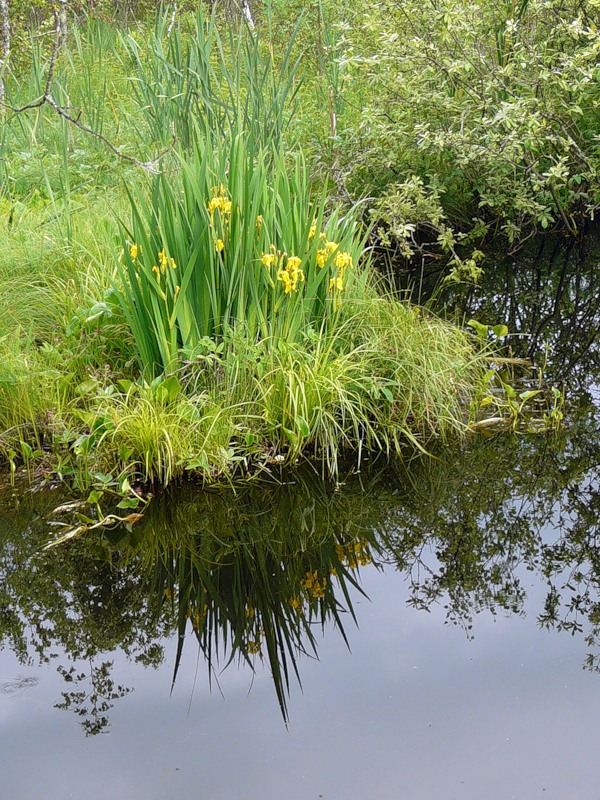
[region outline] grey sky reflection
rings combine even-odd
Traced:
[[[586,645],[569,636],[538,630],[534,618],[478,616],[473,642],[459,629],[444,625],[440,609],[426,613],[407,608],[402,575],[389,571],[384,575],[365,569],[365,587],[372,601],[355,600],[360,629],[347,625],[352,655],[332,630],[320,644],[320,662],[303,658],[301,669],[304,691],[292,686],[289,730],[285,730],[268,675],[230,668],[219,678],[225,697],[208,689],[204,664],[200,662],[195,688],[196,650],[187,648],[173,696],[169,697],[172,662],[157,671],[146,670],[115,656],[115,678],[136,689],[112,709],[110,734],[85,739],[72,716],[51,708],[63,686],[53,664],[43,669],[22,669],[7,650],[0,653],[0,683],[21,675],[40,678],[40,684],[19,696],[0,697],[0,727],[3,749],[0,771],[1,796],[15,800],[78,798],[89,800],[162,800],[178,791],[198,800],[271,800],[336,800],[408,798],[561,798],[599,798],[597,756],[600,739],[600,677],[580,669]]]

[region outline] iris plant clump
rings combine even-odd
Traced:
[[[252,140],[241,132],[229,143],[199,136],[191,154],[181,155],[179,179],[160,174],[146,196],[142,191],[131,195],[132,227],[125,233],[120,278],[114,288],[137,343],[139,364],[146,377],[171,372],[192,356],[205,336],[221,342],[230,329],[242,329],[250,341],[297,342],[311,329],[324,335],[335,326],[343,298],[363,296],[368,278],[364,267],[356,269],[364,247],[355,213],[325,212],[326,197],[323,192],[315,198],[310,190],[308,169],[300,155],[291,162],[278,149],[264,149],[256,153]]]
[[[327,203],[326,193],[311,192],[309,172],[301,155],[291,158],[275,147],[258,148],[250,135],[240,132],[229,139],[213,139],[198,132],[192,151],[180,154],[178,175],[162,174],[130,195],[132,222],[123,231],[122,253],[113,290],[135,341],[140,384],[164,384],[174,394],[162,413],[172,421],[175,405],[197,424],[211,454],[194,453],[194,443],[173,447],[172,436],[180,427],[170,425],[165,448],[170,453],[168,473],[142,459],[146,474],[168,480],[185,469],[209,474],[256,460],[295,461],[309,454],[321,459],[328,472],[335,475],[342,451],[399,453],[406,442],[422,447],[429,436],[464,429],[469,392],[482,368],[467,338],[461,331],[378,294],[364,247],[365,235],[356,208],[345,213]],[[115,431],[123,431],[123,424],[115,419]],[[217,417],[221,439],[215,439]]]

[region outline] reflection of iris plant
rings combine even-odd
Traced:
[[[252,493],[243,493],[232,507],[215,496],[191,504],[181,503],[168,510],[156,508],[150,516],[141,539],[138,530],[129,550],[121,541],[122,551],[153,572],[157,599],[161,606],[172,604],[179,630],[175,677],[179,666],[186,634],[194,635],[207,659],[209,668],[238,659],[254,667],[256,657],[268,661],[282,713],[286,719],[290,672],[299,678],[297,661],[299,654],[316,654],[315,623],[334,622],[345,640],[343,614],[354,616],[350,589],[359,590],[358,567],[371,563],[371,540],[358,522],[359,514],[338,530],[331,522],[330,512],[337,508],[337,520],[346,517],[338,496],[325,493],[317,502],[295,487],[290,492],[291,508],[286,501],[286,488],[281,486],[283,498],[274,496],[271,512],[264,514],[265,494],[260,492],[261,511]]]

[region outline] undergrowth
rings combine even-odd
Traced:
[[[122,490],[137,481],[166,483],[190,474],[207,479],[315,458],[334,476],[342,453],[355,452],[358,464],[367,449],[400,456],[406,446],[426,449],[430,440],[466,431],[473,400],[485,380],[488,356],[469,334],[423,310],[383,296],[376,287],[365,246],[365,204],[342,205],[334,199],[340,187],[323,166],[336,163],[335,103],[327,86],[335,86],[334,40],[310,41],[324,81],[299,97],[301,70],[293,48],[307,20],[286,28],[286,45],[279,41],[273,19],[267,20],[275,39],[266,42],[246,29],[223,31],[216,18],[199,15],[167,35],[164,16],[155,25],[116,32],[97,22],[75,29],[68,51],[61,55],[52,86],[57,103],[80,110],[82,121],[110,139],[125,154],[148,161],[167,148],[152,178],[112,154],[101,141],[57,118],[47,106],[8,118],[2,129],[3,162],[0,228],[5,246],[0,267],[0,454],[13,470],[22,464],[39,477],[54,473],[82,490],[97,482]],[[7,98],[17,105],[42,91],[48,67],[44,51],[34,47],[28,80],[6,79]],[[321,136],[328,146],[314,159]]]

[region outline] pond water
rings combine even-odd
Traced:
[[[176,792],[203,799],[352,800],[402,798],[600,798],[597,751],[600,740],[600,431],[597,406],[598,352],[597,256],[549,243],[545,252],[522,253],[517,266],[507,259],[466,302],[479,319],[533,335],[517,339],[516,350],[546,361],[552,380],[569,382],[569,428],[558,436],[483,436],[403,464],[365,463],[358,474],[350,465],[335,486],[308,471],[274,476],[243,488],[206,491],[195,485],[155,498],[141,525],[43,551],[64,496],[59,491],[0,491],[0,797],[15,800],[87,799],[161,800]],[[465,297],[449,289],[446,306],[465,310]]]

